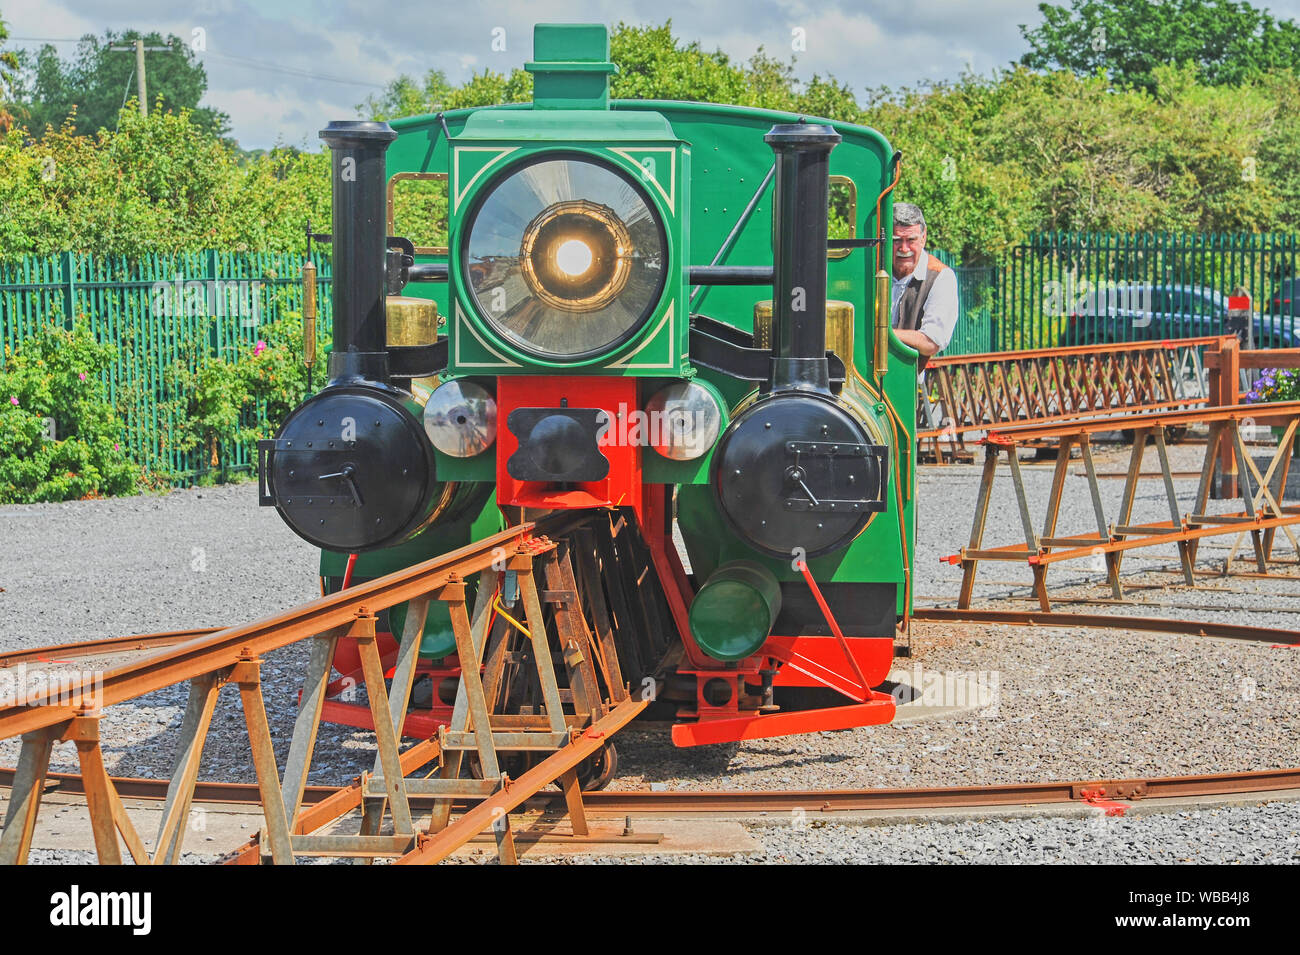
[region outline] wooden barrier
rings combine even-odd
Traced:
[[[1135,432],[1122,498],[1113,520],[1107,520],[1091,449],[1091,436],[1118,428],[1115,418],[1011,428],[991,432],[985,440],[984,467],[968,546],[942,560],[964,568],[958,607],[969,608],[980,561],[1025,561],[1032,568],[1034,589],[1043,610],[1051,610],[1045,577],[1050,564],[1085,557],[1104,558],[1106,577],[1116,600],[1124,597],[1119,574],[1124,553],[1135,548],[1176,543],[1185,583],[1195,587],[1194,567],[1201,538],[1237,533],[1237,541],[1222,568],[1227,574],[1245,533],[1251,535],[1257,570],[1266,574],[1277,528],[1283,529],[1300,559],[1300,542],[1290,527],[1300,522],[1300,505],[1283,505],[1293,439],[1300,427],[1300,401],[1251,405],[1232,404],[1219,407],[1123,416],[1122,426]],[[1206,422],[1211,426],[1192,512],[1180,514],[1165,438],[1165,428]],[[983,538],[998,461],[1004,451],[1016,494],[1024,542],[984,549]],[[1018,449],[1047,438],[1059,441],[1059,451],[1041,532],[1036,532],[1018,459]],[[1079,445],[1090,491],[1095,526],[1087,531],[1062,537],[1056,531],[1072,447]],[[1131,525],[1148,435],[1154,438],[1170,520]],[[1232,458],[1243,507],[1239,513],[1210,514],[1206,512],[1220,449]],[[1245,450],[1240,426],[1246,421],[1284,426],[1284,437],[1264,474]],[[1275,476],[1281,478],[1276,499],[1271,489]],[[1236,356],[1235,340],[1225,351]],[[1235,387],[1236,376],[1225,378]],[[1221,365],[1231,373],[1231,363]]]

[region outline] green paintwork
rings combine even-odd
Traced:
[[[537,63],[532,64],[548,99],[544,108],[525,104],[456,112],[394,121],[399,137],[388,153],[388,170],[449,174],[451,283],[408,287],[405,293],[434,297],[447,321],[451,355],[448,377],[546,373],[638,375],[643,401],[667,379],[693,377],[717,391],[731,410],[752,391],[750,386],[692,366],[688,358],[688,315],[698,312],[749,332],[755,303],[772,297],[771,287],[688,288],[686,269],[697,264],[770,265],[772,184],[765,186],[749,219],[724,250],[728,236],[772,165],[772,152],[762,139],[773,124],[799,121],[796,114],[712,104],[648,101],[610,101],[607,109],[595,98],[564,87],[608,76],[586,68],[606,62],[598,38],[577,30],[538,31]],[[673,311],[671,332],[656,328],[663,310],[638,337],[613,355],[578,364],[548,364],[514,351],[496,338],[467,304],[457,260],[466,211],[499,174],[524,158],[555,149],[590,153],[638,177],[664,220],[669,237],[669,275],[681,275],[679,286],[665,295]],[[883,383],[883,399],[870,393],[865,417],[897,459],[903,494],[902,537],[893,484],[887,506],[845,551],[809,561],[819,580],[895,584],[900,615],[905,609],[904,551],[910,566],[914,533],[916,353],[891,334],[888,372]],[[799,578],[790,561],[758,556],[729,532],[715,506],[709,482],[709,455],[697,462],[669,462],[647,448],[641,457],[647,481],[678,484],[677,515],[697,581],[733,560],[754,560],[782,582]],[[830,174],[850,178],[856,189],[855,235],[877,235],[875,200],[892,178],[892,148],[879,132],[852,124],[831,122],[844,139],[832,152]],[[855,310],[854,354],[841,356],[873,390],[877,387],[873,358],[874,273],[891,258],[887,242],[880,252],[858,249],[828,262],[828,298],[850,302]],[[473,459],[438,458],[438,475],[445,480],[495,480],[495,447]],[[627,354],[654,355],[661,367],[633,368]],[[880,215],[886,228],[892,218],[892,197],[885,197]],[[892,406],[900,425],[896,429],[884,402]],[[558,61],[574,68],[550,72]]]
[[[455,651],[456,645],[447,604],[441,601],[430,601],[426,617],[426,622],[418,652],[420,657],[431,659],[440,659]],[[390,608],[389,617],[391,631],[398,639],[404,631],[409,603],[404,602]]]
[[[742,660],[759,650],[770,634],[781,608],[780,588],[775,576],[766,568],[752,561],[738,560],[719,567],[700,588],[690,606],[689,619],[692,636],[701,649],[715,659],[727,662]]]
[[[537,24],[534,30],[534,61],[525,64],[525,68],[534,77],[534,105],[536,109],[606,109],[609,101],[609,76],[617,72],[617,67],[609,61],[610,48],[607,30],[603,24]]]

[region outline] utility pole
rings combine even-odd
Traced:
[[[124,51],[128,52],[134,50],[136,58],[136,67],[139,109],[142,117],[147,117],[147,93],[146,74],[144,54],[146,50],[153,51],[168,51],[171,47],[163,46],[155,46],[145,47],[143,38],[136,38],[131,46],[121,45],[110,45],[108,49],[112,51]]]

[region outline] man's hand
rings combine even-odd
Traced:
[[[940,350],[938,345],[928,336],[917,330],[909,330],[895,329],[894,333],[902,342],[913,348],[923,356],[928,357],[935,355]]]

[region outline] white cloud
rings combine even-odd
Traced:
[[[693,0],[457,0],[391,0],[382,6],[373,0],[191,0],[186,4],[153,0],[0,0],[14,37],[69,37],[138,28],[188,36],[195,25],[207,30],[209,92],[204,102],[230,113],[234,136],[248,148],[272,146],[277,137],[316,146],[316,132],[331,119],[355,116],[357,104],[402,73],[418,76],[439,67],[456,83],[485,68],[506,72],[532,58],[532,28],[536,22],[625,22],[658,25],[671,17],[675,36],[744,62],[762,45],[770,56],[789,60],[793,27],[806,31],[807,50],[797,54],[796,75],[831,74],[860,96],[866,87],[913,85],[927,79],[954,79],[969,67],[982,74],[1016,59],[1025,49],[1017,24],[1038,22],[1037,0],[932,0],[912,5],[859,0],[723,0],[705,5]],[[1300,0],[1281,0],[1267,5],[1278,18],[1300,17]],[[505,30],[506,52],[491,49],[496,28]]]

